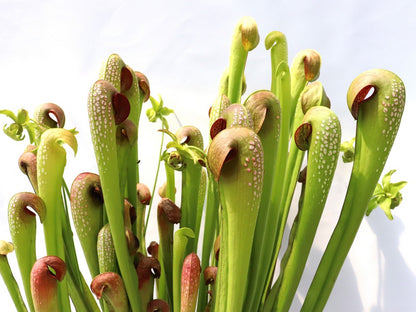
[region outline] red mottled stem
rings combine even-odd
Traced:
[[[93,293],[96,295],[97,299],[104,299],[110,312],[126,312],[130,311],[127,297],[122,278],[117,273],[111,272],[106,272],[96,276],[93,280],[90,287]]]
[[[66,273],[66,265],[61,258],[54,256],[46,256],[36,261],[31,272],[31,288],[33,301],[36,312],[43,312],[58,311],[60,310],[58,298],[58,281],[62,281]]]
[[[147,307],[147,312],[169,312],[170,310],[168,303],[166,301],[159,299],[155,299],[151,301],[150,301]]]
[[[195,253],[191,253],[185,258],[182,269],[181,288],[181,312],[191,312],[195,311],[195,306],[196,306],[201,270],[200,261],[198,257]]]
[[[159,262],[156,258],[152,257],[148,257],[140,253],[139,252],[138,257],[139,261],[136,267],[136,271],[139,279],[139,296],[141,296],[142,308],[144,312],[148,304],[153,298],[154,280],[159,278],[161,274],[161,267]]]
[[[161,276],[156,280],[156,284],[157,296],[159,298],[166,296],[164,295],[165,291],[166,280],[166,276],[164,268],[163,261],[160,256],[159,251],[159,245],[156,241],[152,241],[147,248],[147,251],[150,255],[158,260],[160,264],[161,268]]]
[[[205,309],[206,312],[210,311],[212,305],[213,299],[214,297],[215,299],[215,284],[217,276],[217,267],[215,266],[208,266],[203,272],[203,278],[206,286],[210,285],[210,290],[208,291],[209,297],[207,305]]]
[[[203,272],[204,280],[206,285],[214,285],[216,280],[218,267],[214,266],[210,266],[206,268],[205,268]]]
[[[153,257],[157,259],[159,259],[159,245],[156,241],[152,241],[149,245],[147,249],[147,252]]]
[[[167,296],[172,299],[172,278],[173,266],[172,262],[173,256],[173,232],[174,224],[180,223],[181,215],[181,211],[179,207],[175,205],[173,201],[167,198],[162,198],[158,205],[157,215],[158,221],[158,225],[160,241],[160,246],[162,253],[163,268],[164,268],[166,280]],[[171,299],[167,300],[171,302]]]
[[[206,268],[205,269],[203,272],[205,283],[207,285],[211,285],[215,284],[215,282],[217,274],[217,267],[213,266],[210,266]]]

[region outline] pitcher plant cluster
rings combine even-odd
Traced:
[[[391,183],[392,170],[379,181],[399,127],[405,101],[405,88],[400,78],[389,70],[375,69],[366,71],[352,81],[347,93],[347,104],[356,123],[356,138],[341,143],[341,124],[330,106],[330,101],[319,79],[321,58],[318,52],[310,49],[299,52],[289,67],[287,42],[284,33],[272,30],[263,42],[271,57],[271,86],[243,98],[246,87],[245,66],[249,53],[259,45],[260,40],[256,21],[245,16],[238,23],[232,37],[229,65],[220,79],[218,93],[209,111],[210,132],[207,141],[196,126],[187,126],[171,131],[166,117],[174,111],[164,106],[163,99],[150,96],[149,82],[145,75],[126,65],[119,55],[113,54],[103,64],[98,79],[91,87],[86,100],[91,136],[98,172],[80,172],[69,188],[63,178],[68,150],[77,153],[76,130],[65,130],[65,115],[60,107],[51,103],[39,105],[31,118],[26,110],[0,112],[13,120],[3,131],[14,140],[24,140],[27,132],[30,143],[19,159],[19,168],[29,178],[33,191],[16,193],[9,202],[8,217],[12,243],[1,242],[0,268],[2,276],[18,311],[71,311],[71,303],[77,311],[172,311],[176,312],[205,311],[288,311],[298,288],[327,199],[341,152],[343,160],[353,162],[350,180],[339,217],[303,303],[302,312],[314,312],[323,310],[342,266],[364,217],[379,205],[391,220],[392,210],[403,200],[400,191],[406,182]],[[140,183],[139,154],[145,150],[138,144],[140,114],[145,102],[149,105],[145,112],[149,121],[160,123],[161,142],[154,184],[150,186]],[[36,245],[36,226],[43,226],[46,255],[38,255]],[[19,268],[22,290],[15,278],[18,272],[11,269],[7,257],[14,250]],[[159,241],[146,242],[146,231],[158,227]],[[91,275],[84,277],[77,263],[84,256]],[[157,179],[161,169],[165,171],[166,181],[160,186]],[[297,213],[293,223],[288,222],[289,209],[295,209]],[[82,247],[83,255],[74,247],[75,234]],[[291,228],[288,242],[284,242],[284,228]],[[149,218],[151,208],[156,209],[157,220]],[[299,197],[293,192],[297,186],[300,190]]]

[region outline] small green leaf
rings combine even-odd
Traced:
[[[29,116],[28,112],[24,109],[20,109],[19,111],[18,109],[17,122],[17,123],[22,124],[27,123],[29,120]]]
[[[391,213],[391,210],[392,202],[391,198],[383,197],[382,198],[381,196],[380,201],[378,201],[378,204],[380,207],[385,213],[387,217],[391,220],[393,219],[393,217]]]
[[[384,193],[383,186],[382,188],[381,184],[377,184],[377,185],[374,191],[373,196],[375,196],[375,197],[383,194]]]
[[[402,182],[391,183],[389,186],[389,191],[391,194],[395,194],[399,193],[399,192],[403,187],[407,185],[407,182],[405,181],[400,181]]]
[[[391,183],[391,178],[392,174],[396,172],[396,170],[390,170],[387,174],[383,176],[382,180],[382,184],[378,183],[374,191],[373,196],[369,203],[366,213],[367,217],[378,205],[384,211],[387,217],[391,220],[394,219],[390,211],[399,205],[402,200],[402,196],[399,191],[408,183],[404,181],[393,183]]]
[[[156,113],[154,109],[152,108],[150,108],[146,110],[146,114],[150,122],[156,122]]]
[[[20,124],[16,123],[12,123],[14,124],[8,125],[10,126],[4,125],[3,130],[5,134],[14,140],[18,141],[22,141],[25,137],[23,134],[23,128]]]
[[[7,116],[13,120],[15,122],[17,122],[17,118],[15,114],[12,111],[8,110],[4,109],[6,110],[0,110],[0,114],[6,115]]]
[[[166,116],[174,112],[173,110],[166,107],[161,107],[159,111],[160,113],[161,114]]]
[[[152,108],[147,109],[146,114],[150,122],[155,122],[159,119],[161,120],[163,128],[168,130],[168,123],[165,117],[166,116],[174,112],[173,110],[163,106],[163,101],[161,97],[159,95],[159,101],[152,97],[150,97]]]
[[[383,176],[382,181],[382,185],[384,189],[388,187],[389,186],[391,179],[391,175],[397,170],[390,170],[387,174]]]

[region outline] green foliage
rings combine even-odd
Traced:
[[[90,128],[98,174],[80,173],[72,185],[70,194],[63,177],[66,159],[65,143],[77,152],[76,130],[64,129],[65,116],[61,108],[50,102],[38,108],[32,119],[24,108],[16,113],[6,109],[0,111],[13,122],[3,127],[4,134],[19,142],[29,136],[31,162],[20,164],[22,171],[30,177],[35,193],[45,204],[40,214],[48,258],[35,264],[35,220],[24,204],[18,210],[11,200],[9,221],[30,311],[46,300],[64,312],[70,309],[69,296],[78,311],[111,311],[117,307],[125,311],[206,311],[288,311],[301,279],[330,190],[340,151],[344,162],[353,162],[353,168],[341,215],[331,237],[304,302],[302,311],[322,311],[364,216],[379,206],[389,219],[393,219],[391,211],[402,202],[401,190],[407,182],[391,183],[392,169],[377,184],[398,130],[405,100],[404,86],[399,77],[386,70],[378,69],[365,72],[354,79],[347,93],[347,103],[357,123],[355,138],[340,144],[341,126],[320,81],[321,58],[317,50],[300,50],[289,67],[287,41],[283,33],[272,31],[266,38],[264,47],[271,52],[271,89],[258,90],[242,100],[246,87],[244,71],[249,52],[258,46],[259,38],[256,21],[246,16],[238,22],[232,38],[229,65],[220,80],[217,97],[210,111],[210,141],[204,146],[201,133],[195,126],[182,127],[175,133],[170,130],[167,117],[175,111],[165,106],[162,98],[151,97],[147,77],[126,65],[119,55],[113,54],[105,61],[96,82],[92,84],[87,100]],[[151,105],[145,112],[149,122],[160,122],[162,135],[153,189],[139,195],[138,144],[138,125],[143,103],[149,98]],[[14,246],[1,244],[0,271],[19,312],[27,310],[7,259]],[[160,200],[157,205],[157,220],[150,220],[158,228],[159,241],[147,245],[145,236],[155,195],[161,163],[166,171],[166,182],[159,190]],[[79,255],[75,248],[69,214],[69,197],[77,236],[80,240],[92,278],[91,289],[100,301],[96,302],[78,266]],[[288,215],[292,206],[299,207],[293,224],[288,224]],[[284,229],[291,228],[288,244],[282,244]],[[207,268],[211,271],[207,287],[202,272]],[[302,184],[301,196],[294,196],[297,182]],[[175,171],[181,171],[180,183],[175,183]],[[287,246],[282,258],[278,259],[282,246]],[[47,279],[39,284],[36,275],[43,276]],[[181,200],[176,200],[177,185]],[[279,273],[277,280],[272,279],[275,272]],[[45,285],[52,285],[49,293]],[[164,143],[165,135],[171,140]]]
[[[390,170],[382,179],[382,184],[378,183],[374,191],[373,196],[370,201],[366,213],[367,216],[376,208],[379,206],[384,212],[391,221],[393,218],[391,211],[398,206],[399,206],[403,199],[400,190],[404,188],[407,184],[407,182],[403,181],[391,183],[391,178],[392,174],[396,172],[396,170]]]

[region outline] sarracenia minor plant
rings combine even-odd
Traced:
[[[341,152],[343,160],[353,162],[350,180],[341,212],[303,304],[302,311],[314,312],[323,310],[363,218],[379,205],[391,220],[392,210],[403,200],[400,191],[407,182],[391,182],[392,169],[379,181],[399,128],[405,102],[405,88],[400,78],[389,70],[375,69],[366,71],[353,80],[348,90],[346,103],[356,121],[356,137],[341,144],[341,125],[319,78],[321,58],[317,51],[310,49],[299,52],[289,66],[287,39],[283,33],[272,30],[263,42],[271,57],[271,84],[243,98],[246,89],[245,66],[251,50],[259,47],[260,39],[256,22],[249,16],[238,21],[232,38],[229,67],[224,70],[209,115],[210,133],[202,134],[196,125],[188,125],[171,131],[166,117],[174,111],[164,106],[163,99],[150,97],[150,85],[145,75],[126,65],[119,55],[112,54],[104,63],[86,98],[91,136],[98,172],[80,172],[69,187],[63,179],[67,158],[66,151],[82,149],[77,143],[77,131],[65,129],[65,116],[62,108],[52,103],[39,105],[31,119],[27,110],[21,109],[16,114],[4,108],[0,113],[13,120],[2,129],[11,138],[21,142],[28,134],[30,143],[19,158],[19,168],[28,178],[34,190],[19,190],[10,200],[8,210],[11,244],[1,240],[0,272],[18,311],[71,311],[71,305],[78,311],[169,311],[180,312],[289,311],[302,277],[328,196]],[[151,105],[145,112],[150,122],[161,122],[161,146],[154,184],[149,187],[140,181],[139,158],[142,148],[138,143],[142,107],[149,98]],[[23,286],[21,290],[7,259],[14,250]],[[43,226],[46,255],[39,254],[35,235],[37,226]],[[151,227],[158,227],[159,240],[146,242],[146,231]],[[78,264],[81,250],[84,255],[90,274],[84,275]],[[293,223],[288,224],[289,209],[297,209]],[[80,242],[83,250],[75,249],[73,227]],[[291,228],[288,242],[284,242],[283,233],[286,226]],[[159,168],[164,169],[166,180],[159,184]],[[149,219],[151,209],[156,209],[157,219]],[[300,187],[300,196],[293,191]]]

